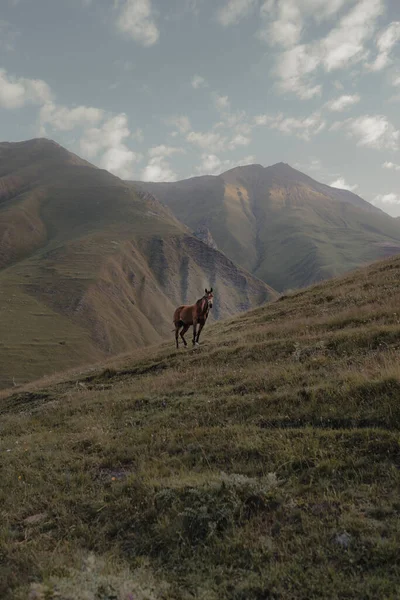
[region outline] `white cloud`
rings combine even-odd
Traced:
[[[285,117],[281,114],[276,117],[270,122],[269,127],[272,129],[276,129],[286,134],[293,134],[302,139],[309,141],[311,137],[320,133],[325,128],[326,124],[319,112],[315,112],[308,117],[303,118]]]
[[[352,10],[342,18],[338,26],[332,30],[322,42],[321,46],[324,53],[323,61],[325,68],[328,72],[335,69],[342,68],[365,57],[365,42],[372,37],[376,27],[376,22],[378,18],[384,11],[384,0],[360,0]]]
[[[234,130],[232,135],[228,136],[215,131],[201,132],[191,131],[187,134],[186,138],[188,142],[200,148],[209,154],[213,154],[215,152],[223,152],[235,150],[236,148],[249,145],[251,141],[250,137]]]
[[[273,119],[272,117],[264,114],[265,115],[259,115],[255,116],[253,120],[256,127],[257,126],[265,126],[269,124]]]
[[[320,67],[327,72],[344,68],[366,59],[367,55],[366,43],[374,34],[377,24],[377,20],[384,10],[384,0],[359,0],[355,6],[340,19],[337,26],[330,30],[324,38],[310,43],[293,45],[301,37],[299,32],[289,37],[290,43],[286,44],[289,48],[279,56],[274,73],[279,79],[279,89],[284,92],[293,92],[303,99],[309,99],[321,93],[322,86],[315,83],[314,78],[317,71]],[[327,7],[325,12],[316,12],[313,16],[329,16],[344,4],[344,2],[330,3],[317,0],[300,0],[310,11],[320,7]],[[300,5],[291,0],[287,6],[292,6],[292,15],[296,15],[296,10]],[[334,11],[329,13],[330,5]],[[275,34],[280,37],[281,31]]]
[[[358,188],[358,184],[351,185],[347,183],[343,177],[340,177],[328,185],[331,187],[347,190],[352,192],[354,191]]]
[[[160,146],[153,147],[149,149],[148,153],[151,158],[162,156],[164,157],[168,157],[174,154],[178,153],[182,153],[184,152],[182,148],[175,147],[164,145],[158,145]]]
[[[230,102],[228,96],[223,96],[216,94],[215,95],[214,99],[215,105],[219,110],[225,111],[230,109]]]
[[[357,145],[377,149],[386,149],[397,150],[400,133],[388,120],[385,116],[381,115],[369,116],[371,115],[364,115],[357,118],[351,118],[341,122],[337,122],[332,125],[331,130],[345,129],[349,137],[353,137],[357,139]]]
[[[353,105],[358,103],[360,100],[360,96],[357,94],[353,95],[343,95],[336,99],[330,101],[325,104],[326,108],[332,111],[340,112]]]
[[[242,134],[238,134],[234,135],[230,141],[228,143],[228,148],[229,150],[233,150],[241,146],[246,146],[250,144],[251,142],[251,138]]]
[[[196,75],[192,78],[191,83],[191,84],[194,89],[198,89],[202,87],[207,87],[208,85],[207,81],[202,77],[198,75]]]
[[[218,175],[225,171],[235,167],[254,163],[256,157],[250,155],[238,160],[221,159],[221,158],[214,154],[203,153],[201,156],[201,163],[196,169],[196,174],[201,175]]]
[[[190,131],[187,135],[186,139],[190,143],[201,148],[206,151],[209,151],[213,149],[218,152],[226,150],[227,138],[221,134],[212,131],[206,132],[202,132]]]
[[[153,11],[151,3],[151,0],[124,0],[124,2],[116,22],[117,27],[122,33],[126,34],[143,46],[148,47],[156,44],[159,38],[159,31],[154,19]]]
[[[220,24],[225,27],[238,24],[243,19],[251,14],[258,4],[258,0],[228,0],[224,6],[217,11],[217,19]]]
[[[69,131],[79,126],[83,127],[90,126],[98,123],[103,119],[104,111],[93,107],[80,106],[70,109],[64,106],[58,105],[52,102],[48,102],[41,108],[40,115],[40,122],[43,133],[47,124],[53,129],[61,131]]]
[[[190,121],[188,117],[184,115],[179,115],[181,116],[177,116],[171,117],[165,120],[165,123],[172,126],[176,127],[179,133],[183,134],[188,133],[191,129],[191,125]]]
[[[127,179],[133,176],[135,163],[139,161],[141,157],[128,148],[124,142],[125,139],[129,137],[131,133],[129,129],[126,115],[122,113],[106,120],[100,127],[94,127],[86,129],[83,136],[80,141],[80,146],[82,154],[90,159],[98,159],[100,166],[105,169],[122,178]]]
[[[262,25],[257,34],[261,40],[272,46],[279,45],[288,48],[298,43],[302,36],[305,26],[305,19],[310,18],[318,23],[335,15],[349,0],[266,0],[260,10],[260,14]]]
[[[200,165],[196,168],[196,172],[201,175],[217,175],[230,168],[231,161],[227,160],[223,160],[214,154],[203,153],[201,156],[201,161]]]
[[[387,161],[382,164],[382,166],[383,168],[391,170],[400,171],[400,165],[397,164],[392,162]]]
[[[376,41],[376,45],[378,50],[378,54],[373,64],[367,65],[370,70],[375,71],[383,70],[391,61],[391,52],[394,47],[400,40],[400,21],[389,23],[388,27],[378,34]]]
[[[383,204],[386,205],[393,205],[400,204],[400,195],[395,193],[389,193],[387,194],[381,194],[376,196],[372,202],[375,205]]]
[[[0,69],[0,107],[8,109],[15,109],[20,108],[27,104],[33,104],[40,105],[46,102],[51,101],[52,95],[50,88],[43,80],[30,79],[24,78],[18,78],[8,75],[5,69]]]
[[[320,56],[317,49],[306,45],[297,45],[283,53],[278,60],[274,73],[280,80],[278,87],[282,92],[291,92],[295,93],[302,99],[308,99],[321,94],[322,89],[322,85],[314,85],[310,77],[315,71],[320,63]]]
[[[392,81],[392,85],[395,87],[400,87],[400,75],[397,75],[393,77]]]
[[[177,174],[172,170],[167,158],[176,153],[182,153],[185,151],[181,148],[173,147],[164,145],[160,145],[149,149],[148,153],[149,157],[148,163],[141,173],[141,178],[144,181],[160,182],[177,181]]]

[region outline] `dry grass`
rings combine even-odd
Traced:
[[[26,598],[30,588],[37,598],[139,598],[235,600],[345,598],[393,599],[399,596],[400,572],[399,486],[400,372],[399,364],[400,330],[396,312],[400,288],[400,260],[395,259],[288,296],[268,306],[204,329],[204,344],[197,350],[174,350],[174,343],[143,350],[133,358],[126,355],[83,373],[76,372],[3,395],[0,401],[2,470],[0,548],[0,598]]]

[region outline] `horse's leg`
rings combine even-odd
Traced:
[[[193,323],[193,346],[195,346],[196,341],[197,325],[197,320],[194,320]]]
[[[180,326],[179,323],[175,325],[175,331],[176,347],[178,350],[179,346],[179,342],[178,338]]]
[[[185,347],[187,346],[187,343],[184,337],[184,335],[188,330],[189,329],[189,325],[185,324],[182,329],[180,335],[184,343]]]
[[[198,345],[200,336],[202,330],[204,326],[204,322],[200,322],[199,329],[197,335],[196,342]]]

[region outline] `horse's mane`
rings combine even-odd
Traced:
[[[196,306],[198,312],[199,312],[201,308],[201,306],[204,300],[205,300],[205,296],[203,296],[203,297],[198,300],[197,299]]]

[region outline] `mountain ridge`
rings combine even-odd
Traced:
[[[363,264],[400,252],[400,229],[397,221],[352,192],[327,186],[281,162],[268,167],[256,164],[236,167],[217,176],[202,176],[169,183],[134,182],[135,186],[149,191],[174,213],[176,217],[195,232],[200,226],[208,229],[216,245],[236,263],[280,291],[289,288],[303,287],[315,282],[344,273]]]

